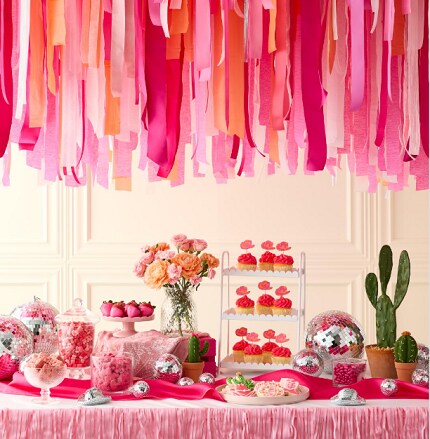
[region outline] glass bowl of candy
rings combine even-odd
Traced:
[[[117,393],[128,392],[129,387],[133,384],[133,358],[131,354],[127,353],[113,353],[99,352],[101,353],[96,353],[91,356],[91,382],[93,387],[97,387],[106,394],[113,394]]]
[[[37,353],[31,355],[27,358],[22,366],[22,370],[26,379],[31,386],[41,389],[40,394],[41,396],[32,400],[34,403],[43,404],[49,404],[56,401],[50,397],[50,389],[59,385],[63,381],[67,374],[67,368],[62,358],[55,354]]]
[[[333,387],[339,387],[351,385],[359,381],[363,378],[366,368],[366,360],[362,359],[350,358],[352,359],[343,359],[333,360],[332,370],[333,374]]]

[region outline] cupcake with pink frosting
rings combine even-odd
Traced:
[[[258,266],[259,270],[266,271],[273,271],[275,254],[270,251],[275,249],[275,248],[272,241],[266,241],[261,244],[261,246],[265,251],[266,249],[265,253],[263,253],[259,259],[259,263]]]
[[[247,363],[262,363],[263,359],[263,355],[262,350],[260,346],[255,343],[261,340],[258,338],[258,334],[254,333],[248,333],[246,337],[250,343],[244,350],[244,361]]]
[[[283,241],[275,246],[277,250],[282,252],[282,254],[275,257],[274,260],[274,265],[273,267],[274,271],[280,271],[287,272],[293,270],[294,259],[290,256],[283,253],[291,248],[288,243]]]
[[[270,294],[264,293],[257,299],[256,310],[257,314],[262,315],[272,315],[272,308],[275,300]],[[268,291],[272,289],[272,287],[268,281],[263,281],[258,284],[258,288],[263,291]]]
[[[272,352],[272,364],[289,364],[291,361],[291,352],[289,348],[281,346],[278,347],[273,349]]]
[[[290,315],[292,310],[292,301],[284,296],[290,293],[290,292],[285,286],[281,286],[276,289],[275,293],[278,297],[273,304],[272,311],[274,315]]]
[[[251,292],[244,286],[240,286],[242,287],[237,288],[236,292],[240,297],[236,302],[236,313],[239,314],[254,314],[254,308],[255,302],[247,296]]]
[[[244,240],[240,245],[241,249],[246,250],[246,253],[243,254],[238,257],[238,269],[241,270],[251,271],[255,271],[257,267],[257,260],[255,256],[254,256],[250,253],[247,251],[255,247],[251,240]]]

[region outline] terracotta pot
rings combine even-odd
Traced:
[[[397,374],[396,369],[394,363],[394,349],[378,349],[376,345],[369,345],[365,347],[365,348],[369,366],[371,374],[373,378],[388,378],[397,379]]]
[[[416,362],[414,363],[401,363],[395,362],[395,366],[397,373],[398,379],[407,382],[411,383],[412,381],[412,375],[416,368],[417,364]]]
[[[198,382],[199,378],[203,371],[204,366],[204,362],[193,363],[185,362],[185,360],[182,364],[183,368],[183,371],[182,376],[191,378],[194,382]]]

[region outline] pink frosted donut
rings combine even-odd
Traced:
[[[285,392],[281,385],[280,386],[279,382],[273,381],[260,381],[262,382],[257,382],[254,389],[258,397],[275,397],[284,396]]]

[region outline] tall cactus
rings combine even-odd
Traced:
[[[396,318],[396,311],[402,302],[407,292],[410,278],[410,262],[408,254],[406,250],[402,250],[399,260],[396,288],[395,287],[394,305],[391,299],[386,293],[388,284],[390,279],[393,265],[392,250],[388,245],[384,245],[380,250],[379,259],[379,269],[381,289],[381,294],[378,298],[378,280],[375,273],[369,273],[366,277],[365,283],[366,293],[371,303],[376,310],[376,327],[377,343],[379,347],[390,348],[394,346],[396,339],[396,331],[397,327]]]
[[[395,344],[394,353],[395,361],[399,363],[415,363],[417,359],[418,351],[417,343],[415,339],[411,336],[410,332],[404,331]]]
[[[204,341],[204,345],[202,350],[200,350],[200,341],[197,335],[193,333],[189,340],[188,357],[188,362],[191,363],[197,363],[202,361],[201,359],[201,355],[203,355],[208,351],[209,345],[208,341]]]

